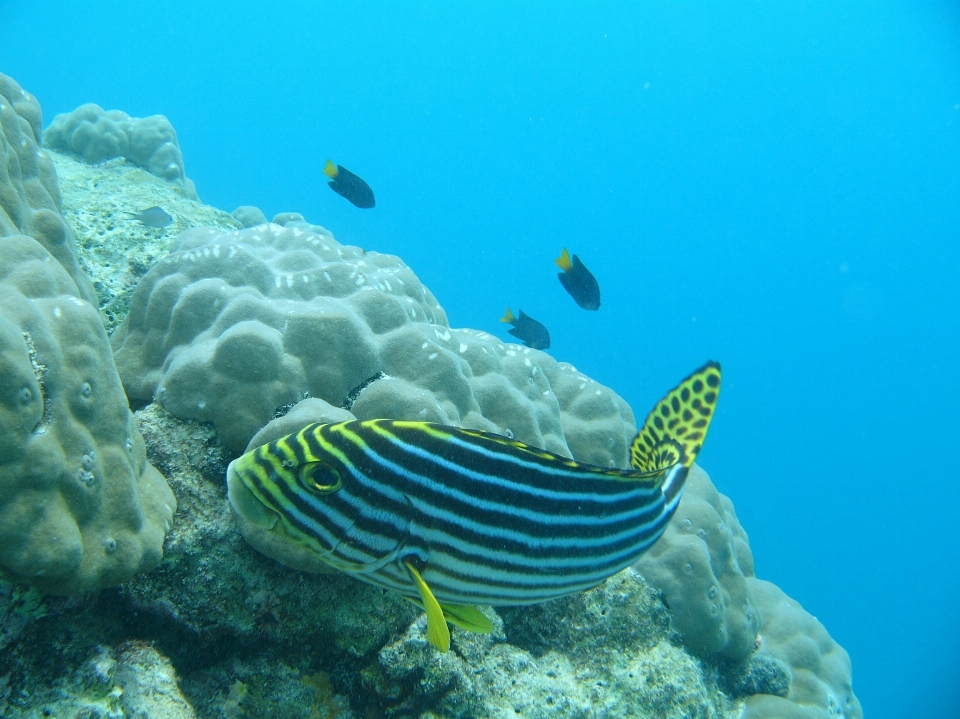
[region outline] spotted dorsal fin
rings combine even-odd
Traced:
[[[643,426],[636,436],[631,447],[631,463],[634,469],[644,472],[656,472],[677,464],[690,468],[701,449],[712,419],[719,394],[721,381],[721,371],[719,363],[710,361],[691,374],[659,401],[647,417]]]

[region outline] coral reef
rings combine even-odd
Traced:
[[[230,215],[191,198],[182,190],[121,159],[91,167],[69,155],[46,150],[56,168],[63,199],[62,215],[72,229],[81,253],[81,266],[94,285],[106,330],[111,333],[127,314],[132,294],[141,277],[166,254],[177,233],[190,227],[207,226],[225,230],[236,229],[240,226]],[[154,206],[162,206],[174,219],[168,227],[153,228],[130,218],[130,214]]]
[[[616,394],[542,352],[504,343],[480,331],[451,329],[437,301],[400,259],[338,244],[325,229],[303,222],[299,215],[278,216],[272,224],[226,233],[205,228],[182,233],[167,256],[145,275],[133,295],[128,316],[112,337],[118,367],[129,397],[146,402],[156,396],[175,416],[213,422],[225,446],[239,451],[279,408],[309,394],[338,407],[349,402],[356,418],[384,417],[425,420],[503,433],[533,445],[595,464],[624,466],[635,427],[631,410]],[[354,398],[351,393],[372,377],[383,375]]]
[[[45,147],[76,155],[89,164],[95,165],[121,157],[160,178],[184,189],[190,197],[196,199],[196,191],[193,183],[186,177],[182,155],[174,128],[164,115],[156,115],[145,118],[133,118],[119,110],[104,111],[99,105],[84,104],[72,112],[58,115],[43,133],[42,143]]]
[[[240,207],[231,216],[191,199],[181,160],[162,165],[176,136],[157,121],[141,144],[176,184],[167,184],[120,159],[95,167],[38,147],[40,106],[11,80],[0,75],[1,178],[0,182],[0,541],[0,715],[32,719],[51,716],[91,719],[130,717],[210,718],[267,717],[474,719],[644,717],[861,719],[860,707],[850,688],[850,660],[819,623],[773,585],[754,578],[750,547],[730,503],[697,467],[690,473],[687,492],[667,533],[637,565],[588,592],[530,607],[483,610],[495,627],[489,636],[452,629],[452,651],[441,656],[428,642],[420,609],[392,594],[326,569],[310,557],[273,552],[231,514],[224,484],[225,465],[240,451],[295,431],[310,422],[381,416],[428,419],[497,431],[587,462],[624,466],[635,426],[632,412],[617,395],[543,353],[500,342],[484,333],[452,329],[435,299],[399,259],[338,244],[327,231],[290,212],[267,220],[258,208]],[[106,160],[137,125],[124,115],[90,110],[63,118],[49,141],[77,143],[69,151]],[[160,204],[175,218],[169,228],[146,228],[116,216]],[[81,266],[90,269],[109,327],[124,321],[113,337],[121,381]],[[144,405],[132,416],[122,386]]]
[[[674,626],[681,635],[684,647],[695,656],[735,664],[745,661],[753,652],[755,639],[760,627],[760,616],[745,579],[754,575],[753,560],[746,535],[739,523],[729,499],[718,493],[704,471],[695,465],[688,476],[681,504],[660,540],[634,564],[634,569],[661,592],[673,615]]]
[[[0,567],[10,578],[31,583],[50,593],[68,593],[89,590],[119,583],[159,563],[164,533],[169,529],[176,503],[162,476],[145,459],[144,444],[135,425],[112,360],[109,344],[95,308],[80,298],[76,285],[55,259],[33,238],[16,235],[0,239],[0,400],[0,504]]]
[[[96,296],[89,280],[79,267],[73,235],[60,214],[61,198],[56,171],[49,154],[39,149],[42,115],[39,103],[8,76],[0,74],[0,237],[13,234],[23,234],[33,237],[59,262],[75,283],[80,298],[96,305]]]

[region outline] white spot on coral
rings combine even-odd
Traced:
[[[361,275],[357,279],[355,283],[358,287],[359,286],[365,283],[365,277]]]
[[[432,360],[436,358],[438,355],[438,353],[437,352],[433,352],[428,356],[428,360]]]
[[[54,306],[52,310],[52,313],[54,317],[59,318],[62,316],[62,311],[59,306]]]
[[[290,274],[286,275],[286,281],[287,287],[292,287],[294,283],[294,276],[293,274]]]
[[[307,275],[305,274],[301,276],[302,278],[303,283],[308,283],[309,279]]]
[[[532,366],[532,364],[529,358],[525,358],[524,361],[525,366],[529,366],[528,367]]]
[[[582,390],[586,387],[586,383],[582,383],[579,385],[579,389]]]
[[[205,257],[209,257],[210,255],[210,248],[206,247],[203,250],[203,256]]]
[[[459,343],[459,351],[461,354],[466,352],[469,346],[463,343]]]
[[[390,291],[392,291],[392,287],[389,281],[390,280],[384,280],[384,286],[385,284],[387,290]]]
[[[276,276],[275,279],[275,287],[280,288],[282,284],[282,281],[280,276]]]
[[[426,349],[429,345],[429,341],[425,341],[421,346],[422,349]]]
[[[596,394],[597,396],[601,396],[601,394],[602,394],[600,390],[596,390]]]
[[[220,246],[219,244],[214,246],[213,251],[213,256],[217,258],[219,258],[220,254]]]
[[[549,390],[545,390],[542,394],[544,395],[542,396],[547,396],[551,393],[550,392]]]
[[[329,272],[325,271],[323,273],[326,280],[332,282],[331,276],[330,276]]]

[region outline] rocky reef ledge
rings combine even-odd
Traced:
[[[406,601],[340,574],[295,571],[262,555],[243,540],[226,498],[224,467],[243,450],[319,420],[383,417],[428,420],[492,431],[593,464],[628,466],[627,448],[636,429],[633,411],[617,394],[550,356],[471,330],[451,328],[439,302],[399,258],[340,244],[329,231],[291,212],[268,219],[251,206],[229,213],[201,204],[185,170],[175,131],[163,116],[139,119],[88,104],[42,128],[40,104],[11,79],[0,77],[0,717],[133,718],[335,717],[510,718],[688,717],[726,719],[858,719],[863,715],[852,691],[849,658],[814,618],[772,584],[756,578],[748,541],[731,504],[696,467],[668,532],[634,566],[588,592],[532,607],[484,609],[495,628],[488,636],[453,630],[452,651],[441,655],[427,642],[422,614]],[[166,227],[148,227],[127,215],[160,205],[173,219]]]

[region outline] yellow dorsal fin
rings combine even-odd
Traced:
[[[561,255],[555,261],[558,267],[560,267],[564,272],[568,272],[572,267],[572,262],[570,258],[569,254],[566,248],[563,248]]]
[[[500,322],[507,323],[515,322],[516,318],[508,306],[504,315],[500,320]]]
[[[323,170],[324,174],[331,179],[335,179],[339,173],[336,166],[332,161],[328,159],[325,166]]]
[[[691,467],[701,449],[712,419],[719,395],[721,380],[721,369],[719,363],[710,361],[695,371],[672,390],[653,408],[631,445],[631,465],[641,472],[656,472],[677,464]]]
[[[450,642],[450,634],[443,610],[419,572],[408,562],[404,562],[419,592],[422,604],[427,616],[427,631],[428,641],[441,652],[445,653],[449,650]]]

